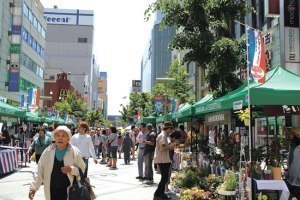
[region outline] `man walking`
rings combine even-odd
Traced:
[[[70,144],[76,146],[80,151],[82,157],[86,165],[85,171],[84,174],[84,178],[88,177],[87,176],[88,170],[88,161],[90,156],[92,156],[96,165],[98,162],[95,153],[94,148],[91,137],[90,136],[88,133],[89,129],[88,123],[83,121],[80,121],[78,127],[78,133],[72,136],[71,141],[70,139]]]
[[[141,123],[140,126],[140,130],[141,130],[139,134],[136,139],[139,144],[138,151],[138,177],[136,177],[136,179],[143,180],[144,178],[144,151],[145,145],[147,134],[146,129],[146,125],[145,123]]]
[[[145,165],[145,183],[148,184],[153,184],[153,170],[152,166],[154,153],[156,140],[156,133],[152,131],[153,127],[151,123],[150,123],[146,125],[146,129],[147,135],[145,143],[144,157]]]
[[[173,149],[174,148],[174,144],[168,144],[168,137],[171,133],[173,128],[173,124],[170,122],[165,122],[163,127],[163,131],[159,134],[156,140],[156,145],[154,155],[154,163],[156,163],[159,167],[161,174],[161,179],[158,185],[158,187],[154,194],[154,200],[168,199],[172,199],[170,197],[164,193],[165,189],[165,186],[168,181],[168,176],[171,163],[170,157],[169,154],[169,150]]]

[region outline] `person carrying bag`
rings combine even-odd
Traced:
[[[92,200],[90,193],[91,188],[90,184],[88,187],[87,185],[85,181],[84,181],[82,177],[84,177],[83,173],[81,169],[77,167],[79,171],[80,175],[79,177],[74,176],[73,183],[73,184],[69,189],[69,195],[68,199],[71,200]]]

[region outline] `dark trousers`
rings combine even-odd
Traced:
[[[130,151],[131,149],[130,148],[122,151],[124,151],[124,162],[125,164],[129,164],[130,162]]]
[[[83,174],[85,176],[82,178],[87,178],[88,168],[88,163],[89,159],[87,158],[83,158],[85,157],[82,158],[86,166],[85,165],[85,170]]]
[[[165,185],[168,181],[168,176],[171,163],[158,163],[158,165],[160,168],[161,175],[161,179],[158,185],[158,187],[154,194],[156,196],[163,196],[164,194],[165,189]]]
[[[145,178],[148,180],[153,180],[153,165],[152,167],[153,160],[153,156],[154,152],[149,152],[144,154],[145,170]]]
[[[67,192],[67,188],[54,188],[50,187],[50,192],[51,200],[66,200],[68,199]]]
[[[41,156],[41,154],[35,154],[35,158],[37,165]]]

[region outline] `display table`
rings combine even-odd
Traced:
[[[3,174],[8,173],[14,171],[17,167],[18,169],[18,159],[17,150],[9,149],[5,149],[7,150],[0,150],[0,174]]]
[[[217,191],[218,194],[224,196],[226,200],[232,200],[230,199],[234,200],[235,198],[236,191],[226,191],[220,188],[218,188]]]
[[[282,192],[280,198],[280,200],[285,200],[289,199],[289,197],[290,193],[288,188],[286,184],[283,180],[255,180],[257,185],[257,189],[260,190],[281,190]]]

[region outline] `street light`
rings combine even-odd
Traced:
[[[168,84],[174,84],[175,82],[175,78],[156,78],[156,82],[159,83],[164,83],[165,89],[164,105],[164,122],[168,121],[167,120],[167,101],[168,95],[167,91],[168,87]]]

